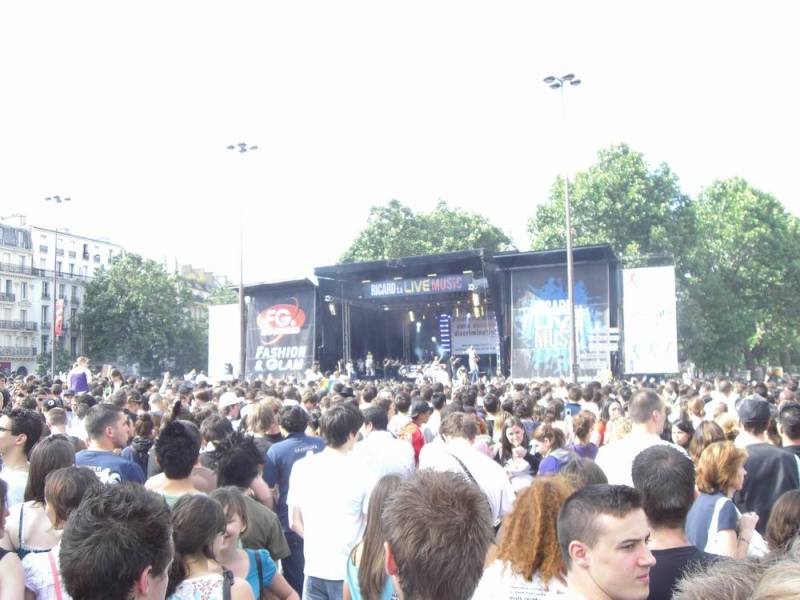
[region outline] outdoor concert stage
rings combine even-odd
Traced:
[[[337,362],[352,360],[357,369],[369,351],[375,357],[376,377],[383,376],[383,359],[392,358],[394,367],[428,361],[438,355],[446,363],[455,355],[465,367],[467,347],[474,346],[480,356],[480,371],[523,378],[567,375],[569,371],[569,331],[565,250],[493,253],[480,249],[440,254],[315,268],[316,284],[308,279],[245,286],[245,294],[249,297],[247,321],[247,376],[270,373],[276,376],[291,374],[301,378],[312,362],[319,362],[322,372],[336,369]],[[621,294],[621,265],[608,244],[574,248],[576,320],[581,369],[578,376],[589,377],[615,368],[618,352],[599,350],[591,341],[620,326]]]

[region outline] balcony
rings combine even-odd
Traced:
[[[68,258],[76,258],[77,254],[76,251],[68,251]]]
[[[82,255],[83,260],[87,260],[87,262],[90,258],[90,256],[88,252],[84,252]]]
[[[28,275],[35,276],[40,276],[44,274],[44,271],[30,266],[24,266],[17,264],[8,263],[4,262],[0,262],[0,272]]]
[[[41,295],[41,299],[46,300],[50,300],[51,298],[51,296],[49,292],[43,292]]]
[[[95,254],[97,255],[94,255],[93,260],[95,263],[99,263],[101,262],[101,258],[99,254]]]
[[[52,330],[52,323],[45,321],[40,322],[41,328],[42,331],[51,332]]]
[[[15,302],[15,294],[13,293],[0,293],[0,302]]]
[[[50,248],[46,245],[40,245],[39,247],[39,251],[43,253],[48,253],[49,249]]]
[[[62,248],[57,248],[56,251],[56,255],[59,256],[64,256],[64,249]]]
[[[8,346],[0,346],[0,356],[21,357],[35,357],[39,354],[36,347]]]
[[[0,329],[7,329],[25,331],[38,331],[38,324],[34,322],[30,321],[10,320],[0,320]]]
[[[71,296],[69,300],[72,305],[75,306],[80,306],[80,300],[77,298],[79,297]]]

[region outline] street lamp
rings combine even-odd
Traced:
[[[246,377],[246,333],[247,329],[243,280],[243,207],[240,201],[240,215],[239,223],[240,227],[239,236],[239,265],[240,266],[238,295],[240,326],[240,337],[239,360],[240,376],[243,381]],[[244,154],[258,150],[258,145],[249,145],[243,141],[239,143],[227,146],[228,150]]]
[[[51,375],[54,381],[56,377],[56,318],[57,290],[57,244],[58,228],[56,224],[54,235],[53,285],[53,312],[51,317],[52,321],[51,332],[52,336],[51,349]],[[72,201],[70,197],[61,198],[58,194],[44,199],[47,201],[59,204]]]
[[[569,343],[570,379],[573,383],[577,383],[578,366],[577,353],[577,344],[574,289],[574,265],[572,231],[569,176],[568,171],[565,165],[564,169],[565,203],[566,236],[567,274],[569,321]],[[576,86],[580,84],[581,80],[576,78],[573,73],[568,73],[560,77],[550,75],[543,80],[552,90],[560,90],[562,109],[563,126],[566,134],[566,106],[564,100],[564,90],[567,85]]]

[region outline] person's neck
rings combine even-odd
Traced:
[[[601,600],[612,600],[604,591],[597,586],[591,578],[587,575],[587,581],[582,580],[585,578],[576,575],[576,573],[572,572],[567,575],[567,594],[570,599]]]
[[[114,452],[115,449],[114,444],[103,439],[98,440],[92,439],[89,444],[88,447],[89,450],[106,452]]]
[[[781,436],[782,442],[782,446],[784,447],[795,446],[800,446],[800,439],[796,440],[792,440],[785,436]]]
[[[643,435],[658,435],[658,433],[653,430],[654,428],[648,423],[633,423],[630,434]]]
[[[761,444],[767,442],[766,436],[766,432],[759,435],[753,433],[743,429],[740,433],[736,440],[737,446],[745,446],[755,444]]]
[[[686,547],[691,545],[683,528],[667,528],[657,529],[651,527],[649,546],[650,550],[663,550]]]
[[[29,463],[24,453],[20,452],[11,452],[5,454],[2,456],[3,462],[3,470],[24,472],[29,470]]]
[[[218,563],[207,558],[203,555],[199,555],[197,556],[185,557],[185,562],[187,569],[187,579],[199,577],[210,574],[215,572],[219,572],[219,569],[215,570],[212,566]]]
[[[173,479],[165,478],[164,484],[159,487],[158,491],[166,495],[176,495],[195,494],[200,492],[194,487],[192,478],[190,475],[189,477],[180,479]]]

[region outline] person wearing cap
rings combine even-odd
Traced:
[[[738,406],[738,415],[741,432],[736,441],[736,445],[747,450],[748,456],[744,465],[747,475],[741,490],[736,493],[733,499],[737,507],[742,513],[755,512],[760,517],[756,529],[763,536],[766,531],[767,522],[773,505],[784,492],[800,488],[800,458],[768,443],[766,433],[771,416],[770,404],[760,396],[750,395],[741,400]]]
[[[220,396],[219,406],[221,413],[230,421],[233,426],[234,430],[238,428],[241,415],[240,415],[243,398],[237,395],[237,393],[233,391],[227,391]]]
[[[423,446],[425,445],[425,437],[421,427],[428,421],[433,410],[428,403],[421,399],[413,400],[409,413],[410,421],[401,428],[398,434],[398,439],[403,440],[411,444],[414,451],[415,464],[419,465],[419,456]]]

